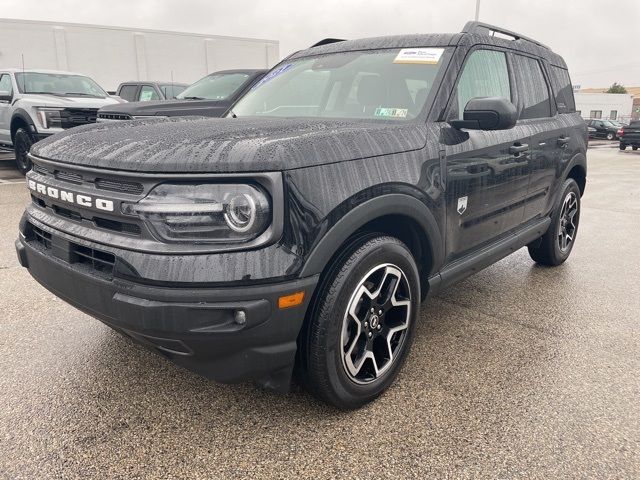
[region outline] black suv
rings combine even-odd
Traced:
[[[169,118],[81,127],[36,144],[32,152],[34,170],[27,177],[33,200],[25,211],[16,245],[20,261],[40,283],[71,304],[183,366],[222,382],[252,381],[276,390],[288,390],[293,374],[319,397],[341,408],[355,408],[375,398],[392,383],[407,356],[419,317],[420,303],[443,288],[526,246],[537,263],[554,266],[566,261],[575,243],[586,176],[587,127],[576,111],[565,61],[545,46],[518,34],[472,21],[460,34],[417,35],[328,42],[291,55],[274,68],[221,119]]]
[[[586,121],[587,126],[595,129],[595,132],[592,132],[592,136],[595,138],[604,138],[608,140],[615,140],[617,137],[619,126],[616,125],[606,120],[594,119],[590,119]]]
[[[625,150],[627,146],[631,146],[634,151],[640,147],[640,121],[636,120],[637,121],[631,121],[629,125],[625,125],[618,130],[617,135],[620,141],[619,146],[620,150]]]

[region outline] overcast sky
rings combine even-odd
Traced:
[[[408,1],[380,0],[274,0],[268,1],[226,0],[0,0],[0,16],[10,18],[96,24],[280,40],[280,56],[308,46],[325,37],[352,38],[408,33],[457,32],[475,13],[476,0],[414,0]],[[546,44],[564,57],[569,66],[573,82],[584,87],[608,86],[615,81],[630,86],[640,86],[640,55],[638,47],[638,29],[640,25],[640,0],[481,0],[480,19],[530,36]]]

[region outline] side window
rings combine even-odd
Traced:
[[[519,55],[515,55],[519,97],[522,103],[522,110],[520,114],[520,119],[530,119],[551,117],[551,105],[548,86],[542,71],[541,65],[538,60],[532,58]]]
[[[571,113],[575,111],[575,103],[571,81],[567,70],[556,66],[551,66],[550,70],[551,76],[551,80],[555,96],[556,103],[558,108],[558,113]]]
[[[490,50],[476,50],[469,55],[463,68],[455,93],[457,100],[454,104],[452,113],[454,117],[461,118],[465,107],[469,100],[476,97],[502,97],[511,100],[511,90],[505,52]]]
[[[137,85],[124,85],[120,88],[119,92],[119,96],[125,100],[131,102],[136,101]]]
[[[160,98],[154,87],[149,85],[143,85],[140,91],[139,97],[139,101],[144,101],[159,100]]]
[[[9,94],[11,94],[13,89],[12,86],[11,78],[9,74],[3,74],[1,75],[0,76],[0,91],[5,92],[9,92]]]

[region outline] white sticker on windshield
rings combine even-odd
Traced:
[[[441,57],[444,52],[444,48],[412,48],[408,49],[401,49],[400,51],[392,63],[411,64],[430,64],[434,65],[438,63]]]

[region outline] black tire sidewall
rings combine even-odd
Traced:
[[[14,139],[14,145],[15,159],[16,165],[18,169],[22,174],[26,174],[31,168],[31,162],[26,155],[24,159],[20,159],[19,148],[23,143],[26,147],[27,154],[34,142],[30,134],[23,128],[19,128],[16,132]]]
[[[562,263],[569,257],[575,244],[578,233],[581,213],[581,199],[579,187],[574,179],[567,179],[563,186],[563,190],[552,218],[552,224],[549,228],[553,231],[552,243],[554,251],[554,255],[557,263]],[[576,196],[578,207],[576,222],[576,227],[573,240],[567,250],[563,252],[560,248],[558,241],[558,238],[560,226],[560,216],[562,211],[562,207],[565,199],[570,192],[573,192]]]
[[[370,239],[357,247],[365,247],[365,251],[359,254],[360,248],[356,248],[336,274],[332,282],[327,285],[328,291],[333,290],[337,292],[334,299],[330,294],[322,299],[317,320],[326,325],[325,345],[315,347],[324,348],[323,365],[326,370],[326,381],[332,392],[331,397],[339,399],[339,402],[331,401],[337,406],[344,408],[356,408],[376,398],[392,383],[402,366],[411,347],[420,305],[419,276],[413,257],[407,247],[395,238],[382,236]],[[409,328],[398,356],[391,368],[380,378],[368,384],[359,384],[350,379],[343,367],[340,340],[343,319],[350,300],[357,286],[367,272],[373,268],[384,263],[394,264],[402,270],[408,281],[411,292],[411,311]],[[358,255],[356,263],[350,268],[342,279],[340,274],[355,256]]]

